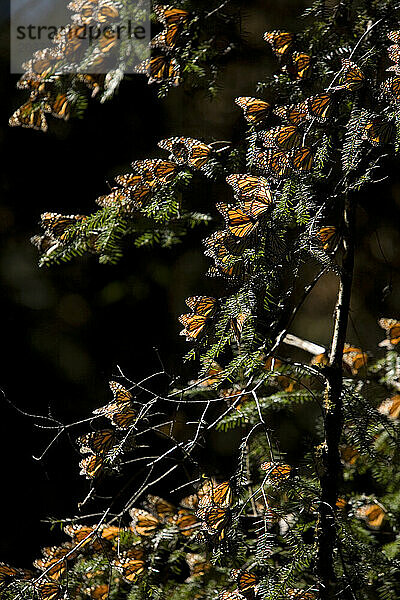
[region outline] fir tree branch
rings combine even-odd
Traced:
[[[348,322],[354,266],[354,243],[355,209],[354,203],[347,194],[345,199],[343,237],[344,252],[337,300],[334,317],[334,326],[329,363],[326,371],[327,383],[325,390],[325,438],[323,446],[323,468],[320,480],[321,486],[321,501],[319,511],[318,546],[317,567],[319,579],[321,600],[332,600],[336,597],[334,563],[334,553],[336,546],[335,506],[338,494],[338,488],[341,475],[341,467],[339,447],[343,423],[342,391],[343,387],[343,367],[342,360]]]

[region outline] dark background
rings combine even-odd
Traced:
[[[117,364],[134,381],[161,368],[156,350],[170,372],[179,372],[182,357],[189,345],[180,337],[177,316],[185,310],[184,297],[215,291],[219,284],[203,275],[209,264],[201,252],[200,240],[209,233],[204,226],[175,250],[128,250],[118,266],[100,266],[93,257],[49,269],[37,268],[37,252],[28,239],[37,232],[40,212],[89,213],[96,209],[95,197],[106,193],[115,175],[129,171],[129,163],[134,159],[163,155],[157,148],[157,141],[170,135],[187,135],[208,140],[228,140],[244,126],[240,111],[233,102],[237,95],[253,95],[256,82],[277,66],[261,35],[265,30],[282,27],[295,30],[302,26],[297,17],[308,2],[293,1],[249,1],[243,22],[246,44],[240,56],[235,56],[221,76],[221,94],[211,103],[201,91],[193,95],[178,88],[164,101],[157,100],[156,89],[139,76],[124,81],[116,98],[104,105],[92,100],[83,120],[66,123],[53,120],[48,134],[7,126],[8,117],[25,100],[25,93],[14,88],[18,77],[9,75],[7,15],[3,15],[1,34],[1,111],[0,138],[3,149],[1,164],[0,249],[2,359],[0,371],[1,402],[0,437],[2,532],[0,539],[0,560],[27,567],[39,553],[39,547],[59,540],[42,518],[75,514],[77,505],[87,492],[87,483],[78,473],[78,455],[63,435],[41,462],[36,460],[51,439],[51,433],[34,427],[32,419],[19,413],[17,409],[36,415],[51,413],[65,423],[87,417],[93,409],[109,401],[108,381],[117,375]],[[359,215],[357,267],[348,340],[372,350],[384,335],[377,325],[378,316],[400,316],[398,303],[400,181],[397,163],[393,163],[392,181],[374,186],[363,199]],[[336,287],[335,276],[328,275],[320,282],[294,325],[292,332],[321,344],[328,344]],[[215,213],[215,200],[205,190],[198,210]],[[393,291],[386,298],[382,290],[392,281]]]

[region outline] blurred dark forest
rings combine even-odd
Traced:
[[[19,414],[12,405],[33,414],[52,414],[65,423],[87,417],[93,409],[110,400],[108,381],[117,375],[117,364],[133,381],[160,369],[159,355],[170,373],[179,373],[188,344],[180,337],[177,316],[185,310],[184,299],[189,295],[206,293],[223,294],[223,283],[203,277],[209,263],[202,254],[200,240],[209,234],[204,226],[171,251],[127,249],[124,259],[116,266],[102,266],[90,258],[49,269],[38,269],[37,252],[28,239],[39,230],[38,223],[41,212],[88,213],[95,210],[94,198],[107,192],[116,174],[128,172],[131,160],[163,154],[157,151],[157,140],[172,135],[186,135],[207,140],[230,140],[244,130],[244,120],[233,99],[239,95],[254,95],[256,82],[278,67],[262,37],[264,30],[284,27],[295,31],[302,27],[298,15],[310,3],[303,0],[248,0],[243,18],[244,47],[234,56],[220,78],[221,90],[218,99],[210,102],[202,91],[192,94],[179,88],[172,91],[166,100],[158,100],[156,86],[148,86],[144,76],[132,76],[124,82],[115,98],[104,105],[92,100],[82,121],[52,122],[48,134],[8,126],[8,117],[24,100],[25,94],[14,87],[18,78],[9,74],[8,14],[4,3],[1,8],[1,95],[2,113],[0,136],[3,149],[1,165],[0,258],[2,332],[0,451],[2,469],[2,534],[0,540],[0,560],[28,567],[41,547],[59,540],[42,519],[76,514],[77,504],[87,492],[87,482],[79,476],[77,452],[63,435],[41,462],[36,460],[51,439],[50,433],[33,427],[32,420]],[[348,340],[367,349],[376,349],[377,342],[384,337],[376,322],[379,316],[398,316],[400,253],[400,177],[397,164],[392,169],[390,181],[375,185],[362,200],[359,215],[357,267]],[[294,324],[292,332],[319,343],[328,344],[336,287],[335,277],[328,275],[321,281]],[[217,215],[207,187],[199,195],[199,210]],[[295,450],[297,437],[295,427],[288,423],[284,434]],[[214,447],[215,455],[230,460],[229,443]]]

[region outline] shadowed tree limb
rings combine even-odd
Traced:
[[[339,447],[343,424],[342,403],[343,373],[343,352],[345,341],[349,314],[354,267],[354,251],[355,203],[347,194],[344,209],[344,228],[343,239],[344,251],[337,299],[334,316],[334,325],[329,364],[326,370],[327,382],[325,390],[325,440],[321,447],[322,468],[320,477],[321,487],[321,500],[319,512],[317,568],[320,584],[320,600],[333,600],[336,596],[336,591],[334,565],[334,556],[336,544],[335,508],[341,475],[341,467]]]

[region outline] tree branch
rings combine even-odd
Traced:
[[[335,588],[334,554],[336,546],[335,508],[341,475],[341,467],[339,447],[343,424],[342,403],[343,373],[342,360],[348,322],[354,266],[354,241],[355,205],[348,194],[345,199],[344,214],[344,228],[343,239],[344,249],[338,294],[334,316],[334,327],[331,346],[329,365],[326,369],[327,381],[325,392],[325,440],[321,447],[322,453],[322,473],[320,477],[321,489],[321,501],[319,511],[317,571],[319,578],[321,600],[332,600],[336,597]]]

